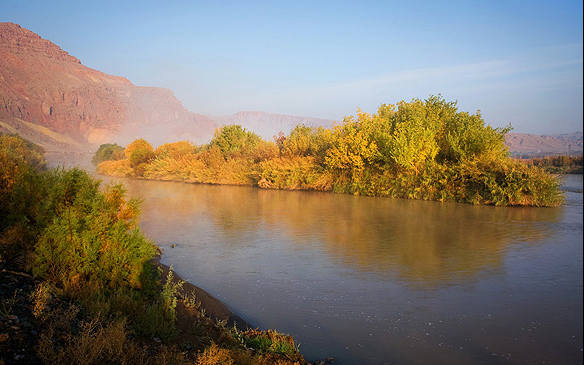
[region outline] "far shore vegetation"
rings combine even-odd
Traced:
[[[542,168],[547,172],[555,174],[583,174],[583,161],[584,159],[582,155],[578,156],[572,156],[559,155],[555,156],[548,156],[536,158],[522,159],[521,162]]]
[[[19,320],[34,328],[35,363],[56,364],[306,364],[292,337],[277,332],[237,328],[224,321],[211,319],[193,294],[182,290],[184,282],[173,280],[172,271],[164,278],[153,259],[160,253],[158,247],[142,233],[139,227],[140,201],[127,198],[122,184],[103,185],[80,168],[46,170],[42,148],[15,135],[0,135],[0,266],[19,277],[34,277],[36,285],[18,285],[13,295],[1,299],[0,327],[13,332],[8,322],[19,319],[13,313],[29,313]],[[135,149],[128,160],[135,172],[141,170],[136,161],[154,158]],[[11,332],[2,334],[2,350],[19,345],[18,336]],[[25,308],[17,298],[32,303]]]
[[[320,128],[298,125],[287,135],[280,133],[270,142],[238,125],[228,125],[218,129],[209,144],[198,146],[186,141],[163,144],[155,149],[145,139],[137,139],[125,147],[109,144],[101,146],[94,157],[98,172],[105,175],[201,183],[255,186],[268,189],[310,190],[371,196],[388,197],[506,206],[556,206],[564,202],[558,179],[534,163],[526,164],[511,158],[504,142],[505,135],[512,128],[494,128],[485,124],[479,111],[474,114],[458,111],[457,102],[447,102],[439,95],[423,100],[402,101],[394,105],[381,104],[376,115],[358,111],[356,116],[345,117],[341,123],[330,128]]]

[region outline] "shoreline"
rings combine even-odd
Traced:
[[[16,216],[3,229],[0,262],[0,365],[7,363],[175,363],[179,364],[206,363],[309,364],[300,352],[292,337],[270,329],[263,331],[255,328],[206,291],[176,275],[172,267],[161,263],[162,253],[156,242],[146,238],[131,220],[139,217],[138,202],[133,200],[126,204],[124,187],[117,185],[110,191],[102,191],[92,169],[74,162],[64,163],[52,155],[47,160],[27,150],[21,155],[7,156],[13,170],[7,177],[15,179],[14,187],[2,202],[9,206],[5,211]],[[49,207],[32,215],[31,222],[18,226],[34,205],[46,203]],[[60,223],[65,224],[66,237],[61,237],[57,232]],[[87,258],[88,266],[78,265],[77,254]],[[30,237],[13,231],[19,229],[33,231]],[[28,146],[23,139],[12,137],[16,144]],[[52,170],[56,163],[57,170],[47,172],[45,181],[42,166]],[[25,173],[16,175],[21,163],[26,165]],[[61,207],[70,208],[64,220]],[[63,250],[54,249],[54,241],[63,246]],[[43,271],[45,260],[51,272]],[[28,155],[37,159],[27,164]],[[23,199],[24,194],[33,195],[29,200]]]
[[[184,283],[181,290],[181,296],[193,292],[197,300],[205,310],[207,314],[215,320],[226,321],[230,324],[235,323],[238,329],[243,330],[250,328],[255,328],[245,320],[236,314],[218,299],[194,284],[187,281],[182,278],[173,270],[173,282],[177,283],[181,281]],[[58,152],[53,151],[44,153],[48,168],[64,167],[69,168],[75,166],[84,169],[96,177],[104,176],[111,178],[110,176],[98,174],[95,170],[95,166],[91,162],[91,158],[95,153],[83,152]],[[162,256],[158,255],[153,261],[154,265],[161,268],[162,272],[161,279],[164,281],[167,277],[170,267],[160,262]],[[125,179],[133,179],[130,177],[125,177]],[[175,182],[186,183],[182,181]],[[155,241],[157,248],[158,244]]]
[[[194,293],[196,299],[209,317],[216,321],[227,321],[227,325],[235,325],[238,329],[243,331],[254,328],[245,320],[236,314],[218,299],[199,287],[183,279],[173,270],[172,282],[175,284],[182,282],[182,287],[179,291],[182,300],[189,294],[187,293]],[[160,262],[160,256],[153,260],[154,265],[162,270],[161,277],[162,282],[165,283],[169,273],[170,267]]]

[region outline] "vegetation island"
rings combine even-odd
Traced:
[[[563,200],[558,179],[535,165],[523,163],[509,157],[504,137],[512,128],[494,128],[485,124],[479,111],[474,114],[458,111],[457,102],[447,102],[439,94],[422,101],[418,99],[380,106],[377,113],[372,115],[359,110],[356,116],[345,117],[341,123],[330,128],[297,125],[287,136],[281,133],[269,142],[238,125],[227,125],[217,130],[210,143],[200,146],[184,141],[163,144],[155,149],[144,139],[137,139],[124,148],[114,144],[105,144],[100,147],[93,159],[99,173],[114,176],[202,183],[256,186],[267,189],[310,190],[360,195],[508,206],[558,206]]]

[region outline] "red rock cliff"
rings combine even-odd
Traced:
[[[0,23],[0,131],[18,133],[51,150],[78,148],[86,148],[91,145],[109,142],[127,143],[136,138],[144,137],[155,144],[181,139],[189,139],[196,142],[203,142],[209,139],[217,125],[209,119],[186,110],[169,89],[137,87],[125,78],[106,74],[84,66],[79,60],[49,41],[14,23]]]

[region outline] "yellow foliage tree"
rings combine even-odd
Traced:
[[[155,157],[154,151],[152,145],[144,139],[140,138],[135,140],[127,146],[125,150],[125,154],[130,163],[130,167],[134,170],[134,174],[137,176],[143,176],[145,165],[151,160]]]

